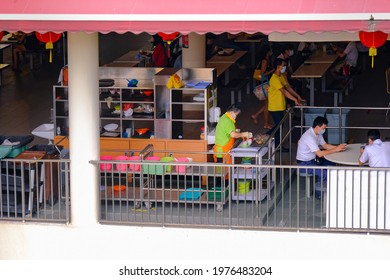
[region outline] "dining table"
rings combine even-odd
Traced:
[[[245,55],[247,54],[247,51],[243,51],[237,50],[239,51],[235,51],[231,54],[226,55],[219,55],[218,53],[211,57],[207,62],[218,63],[224,63],[228,62],[235,63]]]
[[[11,44],[6,44],[2,43],[1,45],[0,43],[0,64],[3,63],[3,50],[7,48],[11,47]]]
[[[236,51],[229,55],[222,55],[216,54],[208,60],[206,62],[206,67],[209,68],[215,68],[217,72],[217,77],[220,77],[223,73],[224,75],[224,85],[228,85],[230,78],[230,68],[237,62],[245,55],[247,54],[247,51]]]
[[[322,79],[322,83],[324,86],[325,82],[324,77],[329,68],[331,67],[333,63],[331,62],[325,63],[306,63],[306,62],[299,66],[298,69],[290,76],[293,78],[308,78],[309,80],[310,98],[309,102],[310,106],[314,106],[314,98],[315,100],[314,93],[315,95],[314,79],[318,78]]]
[[[352,144],[348,144],[345,151],[329,154],[324,156],[326,159],[330,161],[341,165],[352,166],[358,166],[359,164],[360,151],[360,147],[366,144],[358,143],[354,143]]]
[[[338,57],[336,54],[332,53],[324,52],[321,50],[315,52],[307,59],[306,59],[304,63],[334,63]]]
[[[249,43],[250,47],[251,62],[251,66],[253,69],[256,65],[256,45],[260,45],[263,40],[265,37],[265,35],[261,34],[244,34],[246,35],[239,36],[234,39],[234,42],[237,43]]]

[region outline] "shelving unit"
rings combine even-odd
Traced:
[[[261,168],[253,167],[252,164],[272,164],[275,160],[269,156],[273,154],[274,148],[274,142],[271,140],[267,147],[262,147],[254,145],[247,148],[238,147],[231,150],[231,152],[233,163],[237,164],[243,158],[251,158],[251,164],[242,164],[242,167],[235,168],[232,175],[233,180],[232,193],[232,200],[245,201],[256,201],[256,203],[260,202],[267,197],[270,199],[271,191],[274,186],[275,175],[276,173],[275,168]],[[248,192],[244,191],[240,193],[238,187],[240,181],[244,185],[250,182],[251,186]],[[268,155],[267,160],[263,159]]]
[[[101,137],[116,138],[149,138],[150,132],[155,131],[155,138],[164,139],[201,139],[201,129],[205,129],[202,135],[205,139],[215,124],[210,123],[208,119],[208,110],[217,104],[217,91],[214,82],[216,78],[215,70],[207,68],[190,69],[158,68],[126,67],[100,67],[99,72],[101,79],[112,79],[114,84],[106,87],[99,87],[99,105]],[[68,101],[68,87],[56,85],[53,90],[54,125],[56,129],[56,135],[68,136],[69,132],[68,111],[69,106]],[[188,87],[177,89],[166,89],[166,82],[170,76],[176,73],[181,76],[188,83],[205,82],[204,88]],[[114,131],[105,131],[104,126],[111,123],[118,124],[118,129]],[[134,131],[139,128],[149,128],[149,134],[139,135]],[[138,80],[138,84],[133,87],[128,87],[128,77]],[[148,96],[144,95],[144,91],[153,92]],[[205,97],[199,99],[200,94]]]

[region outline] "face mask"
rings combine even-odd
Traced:
[[[290,49],[289,54],[290,57],[294,55],[294,51],[292,49],[291,51]]]
[[[286,69],[286,66],[283,66],[281,70],[281,73],[285,73]]]
[[[319,131],[319,134],[322,135],[325,133],[326,129],[323,129]]]

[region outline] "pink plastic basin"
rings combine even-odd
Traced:
[[[103,171],[111,171],[112,169],[112,163],[100,163],[100,170]],[[113,159],[113,157],[111,156],[100,156],[100,160],[108,161]]]
[[[185,173],[186,171],[186,167],[188,166],[184,165],[177,165],[176,168],[176,172],[181,173]],[[180,162],[189,162],[188,158],[176,158],[175,161]]]
[[[116,165],[116,170],[119,171],[126,171],[127,165],[128,164],[118,163]],[[124,160],[128,160],[128,157],[126,156],[118,156],[114,158],[116,159],[114,160],[119,160],[123,161]]]
[[[129,164],[129,167],[131,171],[140,171],[140,164]],[[138,156],[131,156],[126,160],[133,161],[139,161],[140,159],[140,157]]]
[[[146,158],[146,160],[151,161],[160,161],[160,157],[156,156],[150,156]]]

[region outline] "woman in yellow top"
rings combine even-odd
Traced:
[[[284,112],[286,109],[286,97],[291,100],[295,102],[295,105],[302,105],[303,100],[294,90],[288,83],[285,78],[283,74],[286,70],[287,65],[285,60],[277,58],[276,63],[276,67],[275,71],[270,80],[270,85],[268,91],[268,109],[274,121],[275,126],[266,133],[271,134],[276,128],[279,124],[283,118]],[[279,129],[275,134],[275,145],[278,146],[280,141]],[[282,148],[282,151],[289,151],[285,148]]]
[[[228,108],[226,113],[220,118],[216,127],[215,141],[214,150],[214,158],[215,162],[220,162],[231,163],[231,159],[224,158],[227,152],[231,150],[234,144],[234,140],[237,138],[249,138],[249,132],[245,132],[241,133],[236,132],[236,127],[235,125],[237,116],[240,114],[241,110],[238,104],[231,104]]]
[[[257,82],[259,84],[269,80],[269,77],[273,72],[275,70],[270,67],[270,58],[272,54],[272,50],[268,44],[262,47],[260,51],[260,62],[256,68],[255,73],[253,77]],[[256,126],[258,123],[258,118],[262,113],[264,117],[264,129],[271,129],[272,126],[269,121],[268,102],[267,98],[265,98],[264,102],[260,107],[255,113],[250,116]]]

